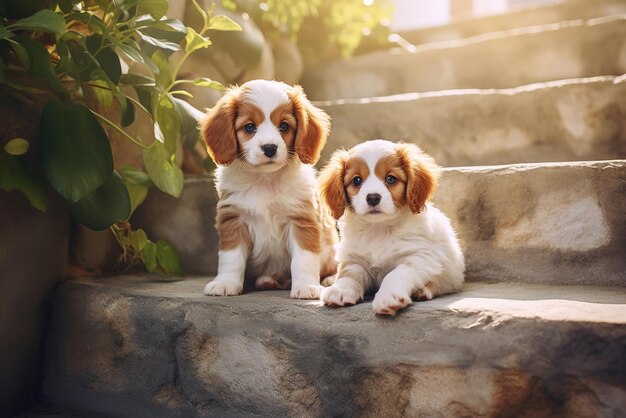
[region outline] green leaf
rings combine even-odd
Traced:
[[[168,10],[168,0],[137,0],[137,6],[140,13],[138,14],[148,13],[154,19],[158,21],[164,16],[165,16]]]
[[[180,46],[176,43],[161,39],[156,38],[148,35],[140,31],[139,32],[140,36],[142,40],[156,47],[163,50],[168,50],[174,52],[180,51]]]
[[[165,145],[165,149],[171,154],[174,154],[176,147],[176,143],[180,127],[179,117],[173,102],[173,97],[169,94],[162,96],[156,105],[154,117],[154,131],[155,137]]]
[[[3,149],[9,154],[16,156],[22,155],[26,153],[30,145],[28,141],[22,138],[16,138],[6,143]]]
[[[153,29],[158,29],[166,31],[172,32],[186,33],[187,29],[183,22],[177,19],[164,19],[156,21],[149,19],[137,19],[136,23],[142,26],[146,26]]]
[[[60,34],[64,32],[65,28],[65,21],[62,16],[48,9],[44,9],[37,12],[31,16],[20,20],[9,26],[6,28],[13,30],[30,30],[40,32],[51,32]]]
[[[9,192],[13,190],[20,190],[30,202],[31,206],[41,211],[46,211],[47,207],[47,199],[42,181],[31,172],[24,161],[19,157],[5,153],[0,153],[0,189]]]
[[[170,92],[171,95],[176,95],[192,98],[194,97],[191,93],[185,90],[175,90]]]
[[[124,179],[126,183],[148,187],[152,187],[154,185],[150,179],[147,173],[133,166],[123,165],[119,170]]]
[[[179,167],[172,162],[172,158],[161,142],[155,141],[149,148],[143,151],[143,159],[148,174],[156,186],[161,190],[175,197],[179,197],[182,191],[184,182],[184,177],[182,172]]]
[[[13,32],[12,32],[8,30],[3,26],[0,26],[0,40],[2,39],[6,39],[10,38],[14,36]]]
[[[30,61],[28,53],[24,47],[20,43],[10,39],[8,41],[11,47],[21,63],[24,69],[28,69],[30,66]]]
[[[225,91],[225,87],[219,82],[218,81],[212,80],[206,77],[201,77],[193,80],[191,80],[191,83],[197,86],[203,87],[207,87],[220,91]]]
[[[157,246],[152,242],[148,242],[143,249],[141,253],[142,255],[142,260],[146,268],[150,272],[154,272],[157,268]]]
[[[121,104],[121,123],[122,127],[126,127],[130,125],[134,122],[135,118],[135,108],[134,104],[123,95],[124,104]]]
[[[66,92],[60,82],[56,73],[51,64],[49,54],[44,44],[26,37],[21,36],[16,39],[26,52],[28,55],[28,64],[26,67],[29,73],[39,77],[47,81],[50,86],[54,91],[61,92]]]
[[[131,209],[130,210],[130,214],[132,215],[138,206],[141,205],[147,196],[149,188],[145,186],[133,184],[125,181],[126,186],[129,194],[130,200]]]
[[[135,210],[146,198],[149,188],[154,185],[148,175],[148,174],[135,167],[126,165],[121,167],[120,168],[120,172],[128,190],[131,202],[131,215]]]
[[[113,223],[126,220],[130,214],[130,197],[121,177],[114,171],[107,180],[98,188],[86,196],[76,202],[70,204],[70,212],[74,219],[91,229],[96,230],[103,230],[111,226]]]
[[[39,131],[39,151],[40,163],[47,178],[54,189],[69,202],[76,202],[95,190],[110,178],[113,168],[113,163],[110,144],[107,135],[89,109],[80,104],[73,104],[68,107],[55,100],[47,103],[42,114]]]
[[[78,21],[88,26],[92,33],[103,34],[108,33],[105,25],[101,18],[91,13],[75,11],[71,13],[66,17],[68,22],[74,21]]]
[[[155,80],[152,78],[144,75],[132,73],[126,73],[128,74],[123,74],[120,80],[120,83],[126,85],[138,86],[153,87],[155,86]]]
[[[172,243],[167,240],[162,239],[157,242],[156,247],[157,259],[159,267],[162,269],[164,274],[169,275],[174,275],[178,276],[183,274],[182,268],[180,262],[180,258],[178,252]]]
[[[224,15],[212,16],[209,22],[209,29],[221,31],[242,31],[241,26],[230,18]]]
[[[138,45],[137,47],[124,43],[117,43],[116,46],[118,48],[127,56],[134,61],[141,63],[145,63],[144,58],[139,50]]]
[[[171,83],[172,79],[171,69],[170,68],[168,58],[160,51],[155,51],[152,56],[152,60],[158,68],[158,72],[155,76],[155,80],[158,87],[165,89]]]
[[[92,89],[99,103],[106,107],[111,107],[113,100],[113,94],[110,89],[106,81],[100,80],[94,80],[89,83],[91,85]]]
[[[180,132],[182,136],[182,140],[184,148],[192,148],[197,142],[199,138],[199,132],[198,125],[200,121],[204,116],[204,113],[198,110],[186,101],[174,97],[173,101],[177,111],[180,124]]]
[[[112,48],[112,44],[103,41],[103,36],[96,34],[85,38],[85,42],[87,49],[92,55],[111,81],[116,85],[118,84],[121,76],[121,66],[119,57]],[[110,45],[101,49],[102,43]]]
[[[206,48],[211,45],[211,41],[207,38],[200,35],[194,29],[189,27],[186,34],[185,39],[186,43],[185,52],[189,54],[190,53],[199,49]]]
[[[131,231],[130,236],[130,243],[132,247],[137,253],[141,253],[144,248],[145,248],[149,241],[146,234],[141,228],[135,231]]]

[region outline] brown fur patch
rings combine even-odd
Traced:
[[[342,215],[346,207],[347,202],[344,185],[345,163],[349,157],[348,151],[343,150],[336,150],[333,154],[329,162],[320,173],[318,177],[319,188],[322,199],[322,203],[328,208],[335,219],[339,219]]]
[[[297,129],[294,146],[295,152],[303,163],[308,164],[315,164],[319,159],[320,153],[326,142],[327,137],[330,130],[330,118],[324,111],[312,105],[304,93],[301,87],[296,85],[291,88],[287,93],[293,104],[295,117],[297,121]]]
[[[241,219],[239,209],[233,206],[228,205],[217,208],[216,227],[219,239],[219,250],[229,250],[243,246],[249,249],[252,247],[252,240],[248,229],[246,225]]]
[[[239,96],[241,92],[240,88],[237,87],[227,90],[225,94],[200,122],[199,127],[202,136],[207,146],[207,151],[215,163],[221,165],[227,165],[233,162],[238,153],[238,144],[235,129],[234,122],[237,115],[239,100]]]
[[[249,133],[244,130],[244,126],[249,123],[252,123],[256,126],[260,125],[265,119],[264,112],[257,106],[253,103],[245,101],[240,101],[238,105],[237,114],[236,118],[234,122],[236,134],[239,140],[248,140],[254,136],[254,133]]]
[[[398,157],[398,155],[390,155],[380,159],[376,164],[375,171],[376,176],[385,184],[391,195],[395,206],[399,208],[407,204],[406,192],[408,175],[404,170],[402,163]],[[390,175],[396,177],[396,182],[392,184],[387,184],[386,179]]]
[[[300,213],[291,217],[294,230],[294,235],[299,246],[304,250],[316,253],[319,253],[321,248],[320,225],[313,207],[307,202],[306,206],[310,206],[309,210]]]
[[[289,149],[291,149],[294,145],[297,129],[297,121],[294,115],[294,104],[290,101],[279,106],[273,110],[270,116],[271,122],[278,128],[281,123],[285,122],[289,125],[289,129],[284,132],[280,132],[283,139]]]
[[[423,209],[427,202],[432,196],[437,186],[437,180],[439,168],[432,158],[417,146],[413,144],[398,144],[397,155],[407,176],[406,198],[410,208],[413,213],[419,213]]]
[[[343,182],[345,189],[350,201],[358,192],[360,188],[352,184],[353,179],[357,176],[361,178],[363,182],[369,177],[370,173],[369,167],[367,165],[366,161],[359,157],[353,157],[346,161],[345,166],[345,173],[343,178]]]

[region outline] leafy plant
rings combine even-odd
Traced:
[[[223,6],[232,9],[238,9],[249,13],[261,26],[264,32],[276,32],[284,33],[296,40],[306,61],[318,61],[322,58],[328,58],[337,56],[346,57],[352,55],[364,38],[372,34],[375,29],[388,24],[391,13],[391,1],[387,0],[220,0]]]
[[[109,227],[132,260],[142,260],[148,270],[168,274],[180,274],[181,270],[175,248],[168,241],[150,242],[143,230],[132,231],[126,222],[145,198],[150,187],[154,186],[176,198],[182,193],[183,174],[176,161],[177,142],[192,148],[198,139],[197,120],[199,112],[180,97],[191,96],[183,87],[188,84],[222,90],[221,84],[205,77],[189,80],[177,78],[181,66],[190,55],[212,44],[206,35],[209,30],[225,31],[242,30],[237,24],[225,16],[213,16],[213,8],[207,12],[192,0],[203,26],[196,30],[175,19],[167,19],[168,0],[71,0],[14,2],[9,0],[0,0],[0,86],[23,95],[49,94],[52,98],[44,106],[39,123],[38,154],[39,168],[52,188],[66,200],[73,218],[91,229],[103,230]],[[0,188],[7,191],[19,189],[36,209],[45,210],[47,205],[43,182],[22,158],[30,145],[25,139],[15,138],[0,151]],[[137,167],[122,167],[119,172],[114,170],[110,139],[103,127],[107,126],[142,150],[145,171]],[[154,123],[154,142],[147,144],[128,133],[127,128],[134,123],[137,111],[145,113]],[[116,121],[99,111],[99,107],[117,110]],[[95,97],[99,105],[87,101],[89,95]],[[181,56],[174,61],[170,56],[178,52]]]

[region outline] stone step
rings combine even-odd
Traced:
[[[327,158],[334,149],[343,146],[348,148],[368,139],[383,138],[417,143],[441,164],[448,166],[519,163],[526,162],[592,160],[626,158],[626,75],[618,77],[606,76],[549,82],[502,90],[461,90],[406,94],[376,98],[317,102],[332,118],[332,130],[323,157]]]
[[[428,416],[620,416],[626,408],[626,288],[469,283],[460,293],[413,304],[394,318],[375,317],[370,302],[339,309],[323,307],[318,301],[290,300],[287,291],[254,292],[235,297],[209,298],[201,295],[206,277],[166,283],[150,277],[127,276],[66,282],[57,289],[46,348],[43,396],[54,405],[99,416],[128,417],[352,416],[375,417]]]
[[[626,0],[568,0],[545,6],[525,7],[518,8],[504,14],[491,15],[480,17],[463,17],[446,25],[406,31],[398,33],[407,41],[416,45],[427,43],[455,40],[467,38],[487,33],[504,31],[518,28],[549,24],[579,19],[589,19],[606,16],[626,13]]]
[[[586,20],[578,20],[491,33],[456,41],[420,45],[411,52],[397,48],[375,52],[306,69],[301,83],[311,100],[330,100],[385,96],[399,93],[471,88],[508,88],[545,81],[605,75],[618,75],[626,73],[626,14]]]
[[[472,281],[518,281],[549,284],[582,284],[626,286],[626,182],[626,160],[594,162],[544,163],[494,166],[449,168],[444,171],[434,202],[449,216],[460,237],[466,257],[466,279]],[[212,179],[208,177],[193,177],[186,180],[182,196],[178,200],[159,192],[152,192],[132,220],[134,226],[143,228],[152,239],[166,238],[172,241],[180,252],[184,267],[189,274],[214,274],[217,266],[217,235],[214,228],[216,197]]]

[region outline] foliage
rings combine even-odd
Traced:
[[[264,32],[272,30],[287,34],[297,41],[302,52],[309,61],[313,60],[312,55],[316,55],[315,60],[319,60],[321,56],[338,55],[346,57],[352,54],[360,44],[365,36],[368,36],[379,27],[388,24],[391,13],[391,1],[386,0],[249,0],[222,0],[222,5],[228,8],[237,8],[250,14],[256,22],[260,22]]]
[[[206,35],[209,30],[225,31],[242,30],[237,24],[225,16],[213,16],[213,9],[207,12],[192,0],[203,26],[197,31],[175,19],[167,19],[168,0],[48,0],[19,2],[0,0],[0,86],[25,95],[49,94],[54,98],[45,105],[39,123],[38,153],[40,170],[54,190],[66,200],[73,218],[92,229],[101,230],[111,227],[126,253],[132,253],[132,259],[142,259],[148,270],[168,274],[181,273],[176,250],[166,241],[150,242],[143,231],[131,231],[126,221],[145,198],[149,187],[154,186],[177,198],[183,189],[183,174],[175,160],[176,143],[183,140],[186,146],[193,146],[198,136],[196,124],[198,111],[180,98],[191,95],[182,87],[186,84],[224,89],[219,83],[207,78],[188,80],[176,79],[182,64],[192,54],[211,45],[211,41]],[[28,141],[17,137],[0,149],[0,188],[6,191],[20,189],[36,209],[46,210],[45,181],[28,169],[23,158],[29,147]],[[102,125],[107,126],[141,149],[146,171],[133,167],[123,167],[119,173],[114,170],[110,140]],[[136,111],[146,113],[154,123],[154,141],[148,145],[128,133],[126,128],[134,123]],[[99,107],[119,110],[115,121],[98,111]],[[90,106],[89,95],[97,99],[99,106]],[[170,57],[176,51],[182,56],[174,62]]]

